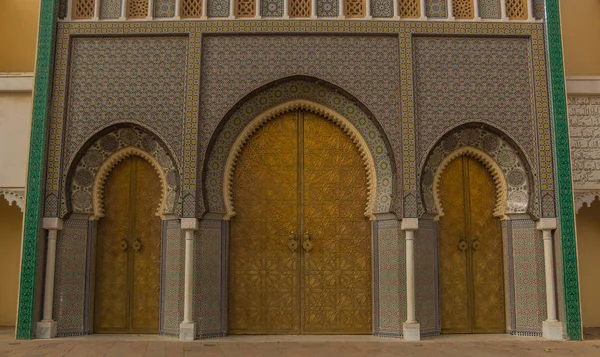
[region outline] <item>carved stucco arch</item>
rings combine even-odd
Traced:
[[[501,168],[488,154],[481,150],[471,146],[464,146],[455,150],[445,157],[439,165],[434,175],[433,188],[434,202],[436,209],[438,215],[434,218],[437,220],[444,215],[443,208],[439,196],[439,185],[441,177],[445,170],[452,161],[462,156],[467,156],[476,159],[484,165],[492,177],[496,188],[496,202],[493,215],[501,219],[506,219],[506,209],[508,190],[508,186]]]
[[[24,212],[25,206],[25,199],[24,195],[22,191],[18,191],[11,189],[0,189],[0,195],[4,196],[4,199],[10,204],[14,203],[20,208],[21,212]]]
[[[262,113],[250,122],[236,139],[229,154],[225,165],[224,176],[223,195],[225,204],[226,212],[224,219],[228,220],[235,215],[235,210],[232,196],[233,180],[233,175],[237,161],[242,150],[252,135],[268,122],[273,119],[284,113],[300,109],[308,111],[319,115],[335,124],[347,135],[348,135],[359,151],[361,157],[366,171],[367,179],[367,201],[365,211],[365,216],[372,220],[376,218],[373,214],[376,198],[377,178],[374,160],[370,152],[368,145],[365,140],[355,127],[345,118],[335,111],[323,105],[304,99],[298,99],[281,104],[269,109]]]
[[[161,185],[161,197],[157,208],[156,215],[164,218],[162,214],[166,205],[167,189],[167,181],[161,166],[153,156],[135,147],[126,147],[114,153],[105,160],[99,169],[95,176],[92,188],[92,192],[93,214],[89,220],[98,220],[104,216],[104,189],[106,180],[115,166],[123,160],[131,156],[138,156],[144,159],[152,166],[160,181]]]
[[[583,208],[584,203],[587,204],[587,207],[590,207],[592,203],[596,200],[597,197],[600,197],[600,190],[588,190],[584,191],[577,191],[574,193],[575,213],[579,213],[580,209]]]

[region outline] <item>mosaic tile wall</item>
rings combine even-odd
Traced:
[[[566,313],[566,307],[564,293],[565,289],[564,288],[563,263],[563,254],[560,230],[560,219],[557,223],[557,229],[553,233],[554,258],[556,279],[557,306],[558,312],[558,318],[563,324],[563,329],[566,339],[566,334],[567,332],[565,315]]]
[[[394,16],[393,7],[393,1],[399,1],[397,0],[371,0],[371,14],[373,18],[383,18],[387,17],[390,18]]]
[[[208,144],[217,126],[230,109],[238,103],[248,93],[270,82],[287,76],[302,75],[315,77],[329,82],[346,90],[371,111],[389,139],[394,152],[401,153],[400,127],[397,123],[400,110],[398,66],[398,40],[392,36],[296,36],[234,35],[232,36],[205,36],[203,40],[200,105],[200,116],[203,120],[200,127],[198,162],[204,162]],[[395,155],[396,166],[401,167],[401,156]]]
[[[100,3],[100,13],[99,15],[100,19],[116,19],[120,18],[121,12],[121,6],[122,0],[102,0]]]
[[[64,158],[67,163],[87,139],[102,127],[121,121],[130,121],[152,129],[162,137],[177,158],[182,156],[182,140],[183,112],[187,54],[187,38],[183,36],[160,36],[154,37],[78,37],[72,40],[66,126],[69,133],[69,140],[65,143]]]
[[[413,38],[416,85],[417,129],[417,148],[418,162],[422,162],[426,154],[445,132],[458,125],[473,121],[483,122],[496,128],[500,128],[518,144],[532,163],[537,156],[536,151],[535,122],[533,113],[530,41],[524,38],[428,37]]]
[[[68,219],[64,221],[64,228],[58,232],[57,245],[56,268],[55,274],[54,317],[57,322],[58,336],[70,336],[83,334],[87,328],[84,321],[86,294],[86,271],[88,240],[88,219]]]
[[[226,307],[226,300],[222,294],[222,257],[223,259],[222,248],[221,221],[217,220],[201,220],[195,243],[193,309],[194,318],[196,323],[196,333],[198,338],[204,338],[221,335],[223,330],[222,309]]]
[[[261,16],[266,17],[279,17],[283,16],[283,0],[263,0],[261,3]]]
[[[545,19],[545,0],[533,0],[534,16],[537,19]]]
[[[320,17],[337,17],[338,15],[339,6],[338,4],[338,0],[322,0],[317,2],[317,16]]]
[[[207,14],[210,17],[225,17],[229,16],[229,0],[207,0],[208,5]]]
[[[482,19],[501,19],[500,1],[498,0],[479,0],[479,14]]]
[[[176,0],[154,0],[154,17],[159,18],[169,18],[175,16],[175,4]]]
[[[404,234],[400,229],[400,222],[395,219],[390,220],[380,221],[375,222],[377,229],[377,240],[375,260],[378,264],[377,278],[378,292],[374,298],[375,309],[378,313],[375,320],[375,334],[380,336],[391,337],[399,337],[402,333],[402,324],[406,319],[406,293],[405,274],[406,270],[405,253],[405,243]]]
[[[420,324],[421,332],[422,335],[438,335],[440,330],[439,317],[438,278],[438,244],[437,223],[432,219],[419,219],[419,227],[414,241],[415,253],[415,285],[416,317]]]
[[[163,221],[163,254],[162,258],[163,264],[161,275],[161,299],[162,319],[160,332],[162,334],[179,335],[179,325],[183,320],[184,277],[185,259],[185,232],[180,229],[181,226],[178,220]]]
[[[426,14],[428,18],[447,18],[447,0],[426,0]]]
[[[546,305],[544,259],[542,233],[536,229],[535,221],[527,219],[510,220],[512,235],[512,249],[514,269],[514,303],[515,321],[513,334],[528,335],[533,335],[541,332],[542,321],[546,319]]]

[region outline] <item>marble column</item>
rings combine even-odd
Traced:
[[[181,19],[181,1],[183,0],[175,0],[175,7],[174,12],[175,14],[174,19]]]
[[[501,20],[503,21],[507,21],[509,20],[507,16],[506,7],[506,0],[501,0]]]
[[[54,289],[55,273],[56,251],[57,231],[63,229],[63,223],[62,219],[53,217],[43,218],[43,229],[48,230],[47,241],[47,252],[44,289],[43,316],[42,320],[37,324],[36,331],[36,337],[43,339],[53,338],[56,337],[57,331],[57,326],[56,321],[53,320],[53,307]]]
[[[180,325],[180,340],[194,340],[196,335],[195,322],[193,321],[192,306],[193,265],[194,251],[194,234],[198,227],[198,220],[194,218],[181,218],[181,229],[185,231],[185,271],[184,294],[184,318]]]
[[[127,14],[127,1],[129,0],[122,0],[121,3],[121,14],[119,20],[123,21],[126,20]]]
[[[533,7],[534,7],[533,0],[527,0],[528,16],[528,21],[534,21],[535,19],[533,11],[534,10]]]
[[[541,218],[537,223],[537,229],[542,231],[544,247],[545,275],[546,285],[547,315],[547,319],[543,323],[543,337],[547,339],[556,340],[563,340],[563,329],[562,324],[557,317],[556,292],[555,282],[554,261],[553,246],[552,231],[557,228],[557,218]]]
[[[414,262],[414,234],[418,227],[418,218],[403,218],[401,224],[401,229],[405,231],[406,249],[406,287],[407,319],[403,324],[403,338],[407,341],[416,341],[420,340],[420,325],[416,319],[415,305]]]
[[[426,7],[426,0],[420,0],[420,16],[419,20],[423,21],[427,20]],[[399,0],[395,0],[397,1]]]

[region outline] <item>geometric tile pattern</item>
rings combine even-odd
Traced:
[[[426,14],[428,18],[447,18],[447,0],[426,0]]]
[[[317,17],[337,17],[339,8],[338,0],[318,0],[317,3]],[[372,4],[381,2],[386,0],[373,0]]]
[[[161,333],[173,335],[178,335],[179,331],[179,325],[183,320],[184,279],[185,239],[185,233],[180,228],[180,223],[176,220],[163,221],[163,242],[167,242],[163,246],[163,254],[162,258],[163,262],[161,303],[162,313]]]
[[[405,263],[405,242],[404,235],[397,220],[376,221],[377,226],[378,252],[374,264],[378,264],[377,268],[378,280],[378,295],[379,303],[376,307],[379,313],[378,316],[379,323],[376,327],[376,334],[384,336],[399,336],[402,332],[402,324],[406,319],[406,293],[405,274],[406,270]]]
[[[253,36],[203,36],[200,115],[203,119],[200,129],[198,162],[204,162],[209,143],[218,125],[232,108],[248,93],[274,80],[300,74],[321,79],[344,89],[372,112],[374,117],[385,132],[394,152],[400,153],[400,128],[397,123],[400,110],[398,92],[398,58],[397,41],[394,37],[382,36],[355,36],[349,37],[327,36],[299,36],[295,35],[277,36],[251,35]],[[271,96],[263,99],[273,101],[279,98]],[[399,156],[395,156],[397,166],[402,162]],[[342,100],[343,96],[337,96],[337,100]],[[348,118],[344,110],[340,113]],[[328,99],[331,94],[324,93]],[[227,62],[227,66],[218,65]],[[296,94],[302,96],[302,91]]]
[[[500,4],[500,0],[479,0],[479,14],[482,19],[500,19],[501,17]]]
[[[71,182],[67,183],[69,187],[68,195],[70,199],[72,211],[76,213],[89,214],[99,213],[94,211],[92,199],[93,194],[92,189],[97,174],[100,168],[112,154],[127,147],[136,147],[148,154],[159,164],[163,174],[166,179],[167,193],[165,200],[165,206],[161,214],[175,213],[180,206],[176,204],[177,200],[180,177],[177,162],[173,159],[164,145],[153,135],[142,130],[135,126],[114,127],[110,132],[106,132],[87,148],[81,152],[79,162],[71,164],[76,167],[72,172]],[[64,202],[61,206],[61,216],[65,215],[69,209]]]
[[[399,1],[397,0],[371,0],[371,14],[373,18],[389,18],[393,17],[393,1]]]
[[[261,3],[261,17],[279,17],[283,16],[283,0],[262,0]]]
[[[59,8],[58,9],[58,16],[60,19],[64,19],[67,15],[68,5],[68,0],[59,0],[58,3]]]
[[[534,18],[539,19],[544,19],[545,17],[545,0],[533,0],[533,8]]]
[[[57,321],[58,332],[59,336],[81,335],[86,329],[84,322],[86,291],[86,274],[88,235],[88,219],[66,219],[64,223],[64,228],[58,232],[55,278],[54,301],[54,306],[53,310],[55,321]]]
[[[432,219],[419,219],[419,228],[416,232],[416,236],[414,241],[415,249],[414,255],[415,259],[415,289],[416,317],[421,326],[421,333],[428,335],[437,335],[440,331],[439,318],[440,314],[439,310],[438,277],[438,229],[437,222]]]
[[[101,0],[100,3],[100,8],[99,19],[118,19],[121,15],[121,8],[122,0]]]
[[[522,334],[541,331],[542,321],[546,319],[545,271],[543,242],[541,232],[537,230],[533,220],[526,219],[510,220],[512,227],[513,256],[514,272],[514,285],[515,323],[516,333]]]
[[[388,153],[389,151],[383,138],[375,123],[369,119],[367,114],[362,111],[360,107],[337,92],[323,85],[297,79],[274,86],[252,97],[232,113],[215,140],[208,157],[207,171],[205,177],[205,182],[204,186],[210,212],[225,212],[223,188],[228,181],[224,173],[227,159],[235,141],[246,126],[260,113],[281,103],[296,99],[307,99],[327,106],[347,118],[363,137],[368,146],[375,165],[375,170],[377,179],[376,198],[374,213],[389,212],[391,202],[393,182],[393,170]]]
[[[176,0],[154,0],[154,18],[170,18],[175,16],[175,4]]]
[[[229,0],[207,0],[208,4],[208,11],[207,16],[210,17],[225,17],[229,16]]]
[[[536,190],[529,190],[530,181],[536,182],[530,176],[531,171],[529,162],[525,165],[520,156],[522,151],[507,142],[504,138],[482,127],[465,127],[455,130],[450,134],[446,134],[430,153],[421,172],[421,193],[425,211],[431,213],[437,213],[434,201],[434,192],[433,181],[440,164],[450,153],[464,146],[471,146],[479,149],[488,154],[498,165],[502,171],[508,189],[505,214],[531,212],[534,216],[539,217],[539,209],[536,198],[533,202],[533,207],[528,207],[530,202],[530,192],[535,197]]]

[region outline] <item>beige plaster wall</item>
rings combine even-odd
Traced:
[[[2,282],[2,287],[0,290],[0,326],[14,326],[16,318],[18,295],[19,269],[21,241],[21,236],[23,216],[19,207],[15,204],[11,205],[0,194],[0,282]]]
[[[565,71],[567,76],[600,76],[600,0],[561,0],[561,16],[563,40],[564,51]]]
[[[40,0],[0,0],[0,72],[33,72],[35,59]]]
[[[581,208],[576,216],[576,223],[579,264],[581,303],[582,319],[584,327],[600,327],[600,202],[597,198],[589,207],[585,206]]]
[[[32,98],[31,92],[0,92],[0,187],[24,187],[26,180],[26,169],[28,150],[31,118]]]

